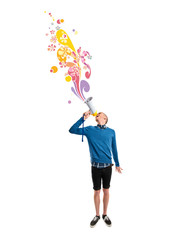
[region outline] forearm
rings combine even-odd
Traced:
[[[113,157],[116,167],[119,167],[120,166],[117,153],[115,153],[114,152]]]
[[[113,157],[116,167],[119,167],[119,164],[118,155],[116,142],[115,131],[114,134],[112,141],[112,151]]]
[[[82,129],[83,128],[79,128],[81,124],[85,121],[82,116],[69,130],[70,133],[75,134],[82,135],[83,134]]]

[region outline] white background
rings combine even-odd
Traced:
[[[90,1],[69,1],[12,1],[1,6],[1,38],[0,115],[0,222],[1,227],[0,236],[2,240],[11,239],[40,240],[47,239],[113,239],[172,239],[172,216],[173,212],[172,203],[172,166],[173,156],[172,152],[173,128],[172,105],[173,99],[172,92],[173,36],[172,29],[173,18],[171,1],[155,1],[151,0],[139,1]],[[47,48],[49,41],[45,35],[51,22],[49,17],[44,11],[51,12],[56,19],[64,18],[64,29],[69,35],[76,49],[81,46],[83,50],[89,51],[92,56],[92,60],[88,60],[92,71],[89,81],[91,88],[90,92],[85,94],[86,97],[93,96],[94,104],[98,111],[104,111],[109,117],[108,126],[116,130],[117,145],[120,164],[123,169],[123,173],[119,174],[113,169],[110,192],[110,200],[108,210],[108,214],[112,221],[112,227],[108,228],[101,219],[95,229],[90,229],[89,224],[95,214],[90,166],[90,160],[87,139],[81,142],[81,136],[73,135],[68,132],[69,128],[81,117],[82,113],[89,109],[70,90],[72,83],[67,83],[64,78],[64,72],[60,70],[55,74],[49,73],[50,67],[57,64],[56,53],[48,53]],[[85,125],[96,125],[92,116],[86,121]],[[76,36],[72,31],[73,28],[79,32]],[[68,105],[68,99],[73,102]],[[100,212],[102,215],[102,200]]]

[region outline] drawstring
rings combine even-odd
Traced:
[[[84,115],[83,113],[83,118],[82,131],[82,143],[84,140],[83,141],[84,132]]]

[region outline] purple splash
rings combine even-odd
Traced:
[[[87,99],[84,97],[83,90],[86,92],[88,92],[90,90],[90,86],[88,82],[84,80],[81,80],[80,85],[80,90],[84,99]]]
[[[81,99],[78,95],[73,87],[71,87],[72,92],[80,99]]]

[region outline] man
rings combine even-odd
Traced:
[[[68,131],[73,134],[83,135],[87,138],[89,146],[91,162],[91,168],[93,185],[94,193],[94,201],[95,205],[96,215],[90,223],[90,227],[94,227],[100,219],[100,201],[101,179],[103,183],[103,212],[102,217],[107,226],[111,226],[111,220],[107,215],[107,211],[109,199],[109,191],[110,183],[112,172],[112,158],[111,153],[112,151],[114,161],[116,166],[115,170],[116,169],[120,174],[122,169],[119,164],[116,144],[115,131],[107,126],[106,125],[108,121],[108,117],[102,112],[98,113],[95,118],[96,122],[97,122],[97,126],[89,126],[82,128],[84,129],[78,127],[91,115],[91,111],[86,111],[83,115]]]

